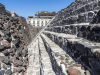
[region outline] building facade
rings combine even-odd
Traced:
[[[55,13],[37,13],[36,12],[35,17],[31,16],[28,16],[27,20],[27,24],[29,24],[36,27],[37,26],[41,27],[42,26],[46,26],[51,19],[57,14]]]
[[[51,19],[45,19],[41,18],[43,19],[39,18],[27,18],[27,23],[33,26],[37,26],[41,27],[42,26],[46,26],[47,24]]]

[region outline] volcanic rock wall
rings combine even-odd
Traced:
[[[29,30],[29,27],[26,22],[25,18],[20,16],[21,17],[12,17],[9,15],[10,13],[6,11],[4,5],[0,4],[0,75],[15,75],[19,74],[21,75],[26,74],[26,72],[28,64],[28,51],[27,47],[29,43],[30,43],[32,38],[31,37]]]
[[[100,1],[98,0],[81,0],[83,1],[79,0],[76,0],[70,4],[67,8],[65,8],[58,12],[55,20],[53,20],[51,24],[53,23],[53,27],[55,24],[56,26],[61,25],[72,24],[83,23],[87,22],[91,22],[93,18],[94,17],[98,14],[97,13],[100,9]]]
[[[10,12],[4,8],[6,7],[0,3],[0,13],[6,14],[7,16],[11,16]]]

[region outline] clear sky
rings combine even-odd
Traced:
[[[75,0],[0,0],[0,4],[1,3],[6,6],[4,7],[11,12],[15,12],[20,16],[22,16],[26,18],[29,16],[34,16],[37,11],[41,12],[42,11],[46,11],[53,12],[53,11],[57,12],[64,8],[65,8],[73,2]]]

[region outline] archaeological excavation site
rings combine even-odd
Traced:
[[[28,24],[27,23],[25,18],[21,16],[16,17],[12,17],[10,11],[6,10],[4,5],[0,3],[0,75],[100,75],[100,0],[76,0],[73,2],[65,8],[62,8],[48,23],[45,27],[38,29],[34,29],[34,27]]]

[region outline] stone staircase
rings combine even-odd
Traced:
[[[68,75],[69,72],[70,74],[72,69],[73,70],[75,74],[80,75],[78,74],[83,75],[85,75],[86,72],[86,75],[89,75],[88,72],[89,74],[89,71],[84,69],[84,67],[80,64],[72,59],[72,57],[67,54],[67,48],[65,45],[65,50],[61,48],[62,47],[58,45],[60,44],[57,44],[49,38],[47,36],[45,33],[47,33],[50,31],[44,31],[38,38],[35,42],[32,42],[35,44],[31,44],[30,48],[31,47],[30,49],[29,47],[29,66],[27,71],[27,75]],[[64,37],[69,39],[73,39],[77,37],[76,36],[72,37],[74,35],[68,35],[68,37],[65,36],[67,35],[63,36]],[[57,34],[53,32],[51,32],[52,35],[52,33],[56,35],[57,35]],[[60,35],[60,34],[58,35],[59,37]]]
[[[27,72],[27,74],[26,75],[40,75],[40,59],[39,50],[38,45],[38,41],[37,39],[35,43],[34,41],[34,45],[32,44],[28,51],[29,62],[29,66]],[[39,74],[38,74],[38,73],[39,73]]]
[[[27,75],[55,75],[55,73],[52,68],[52,64],[51,63],[50,58],[46,50],[43,42],[41,38],[40,36],[36,41],[34,46],[33,44],[29,50],[29,66],[27,71]]]
[[[100,1],[90,0],[86,0],[81,1],[79,0],[75,0],[73,3],[66,8],[58,12],[58,13],[46,27],[40,31],[40,32],[36,37],[31,43],[28,47],[29,51],[29,66],[27,71],[27,75],[100,75],[100,26],[99,21],[100,23],[99,17],[98,15],[100,14],[99,7],[100,4],[99,3]],[[96,19],[98,21],[92,20],[96,18]]]
[[[81,37],[75,34],[77,33],[78,35],[79,31],[79,26],[80,26],[81,26],[81,30],[84,29],[82,28],[86,26],[82,25],[83,26],[80,25],[74,26],[76,25],[72,26],[66,26],[66,27],[71,29],[68,30],[67,28],[67,30],[68,31],[64,31],[62,30],[66,30],[66,29],[63,29],[63,26],[59,26],[55,28],[56,27],[52,27],[52,29],[48,27],[43,33],[47,36],[61,48],[65,51],[66,51],[66,53],[70,56],[77,62],[82,65],[85,69],[86,70],[88,70],[91,74],[92,75],[99,75],[100,73],[99,74],[100,68],[99,70],[100,66],[99,68],[100,62],[100,58],[99,54],[100,56],[100,50],[99,52],[100,48],[100,44],[98,38],[94,38],[89,40],[88,38],[85,38],[81,36]],[[94,30],[96,32],[96,30],[93,29],[95,28],[95,29],[97,28],[98,30],[99,26],[98,25],[92,26],[94,27],[91,26],[93,25],[87,27],[91,27],[93,28],[91,29]],[[92,33],[93,35],[91,35],[94,37],[95,37],[94,34],[97,34],[98,33]],[[78,28],[74,29],[76,27],[77,27]],[[72,27],[72,29],[70,28],[71,27]],[[89,31],[91,32],[91,30]],[[74,30],[74,34],[73,32]],[[77,32],[75,32],[76,30]],[[97,41],[98,39],[98,43]]]
[[[27,73],[27,75],[31,74],[30,75],[63,75],[73,74],[73,73],[77,75],[99,75],[100,69],[99,70],[100,60],[100,43],[95,40],[93,41],[91,38],[89,41],[89,39],[76,35],[79,33],[80,27],[81,26],[81,30],[87,25],[83,24],[85,25],[79,25],[65,26],[65,27],[70,29],[63,29],[63,26],[59,26],[55,28],[55,26],[53,27],[49,27],[44,30],[36,40],[36,41],[31,43],[29,50],[29,57],[30,61],[29,66]],[[96,25],[92,27],[93,31],[96,26],[98,30],[100,26]],[[34,69],[38,67],[38,70],[36,69],[37,70]],[[91,26],[87,26],[87,27],[91,27],[92,25]],[[73,28],[70,28],[71,26]]]
[[[40,60],[41,66],[40,71],[41,69],[41,75],[55,75],[54,70],[53,72],[52,66],[49,55],[48,54],[46,50],[43,42],[40,36],[39,38],[39,44],[40,56]]]

